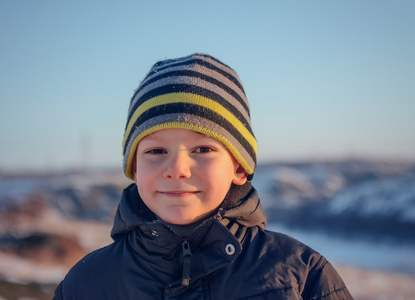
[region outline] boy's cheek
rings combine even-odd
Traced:
[[[156,173],[160,168],[160,164],[159,162],[144,160],[146,161],[138,161],[136,165],[136,168],[135,173],[141,174],[145,174],[150,175]]]

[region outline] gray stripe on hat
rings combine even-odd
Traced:
[[[228,73],[233,76],[236,80],[238,80],[242,87],[241,79],[240,81],[240,79],[236,72],[231,68],[226,65],[215,60],[208,56],[202,56],[198,54],[195,54],[194,57],[201,59],[208,62],[222,70]]]
[[[165,61],[160,61],[164,64],[158,65],[153,65],[151,69],[151,70],[147,73],[152,75],[147,75],[146,76],[137,89],[138,89],[144,84],[148,81],[155,77],[168,71],[175,67],[174,65],[178,63],[182,63],[191,61],[195,60],[195,58],[192,54],[192,56],[185,57],[183,58],[173,59]],[[182,68],[184,69],[183,65],[179,66],[176,67],[180,69]],[[190,66],[192,65],[188,65],[186,66]],[[152,74],[150,73],[155,72]],[[201,58],[200,56],[199,59]]]
[[[231,95],[224,90],[218,86],[209,82],[196,78],[196,79],[198,83],[194,84],[195,78],[186,76],[171,76],[154,82],[144,87],[136,96],[134,100],[130,106],[129,113],[130,115],[132,109],[137,101],[146,93],[152,90],[157,89],[169,84],[188,84],[193,85],[204,88],[219,95],[236,108],[242,115],[245,119],[250,125],[250,118],[247,111],[239,101]],[[245,96],[243,99],[246,100]]]
[[[161,61],[162,64],[153,66],[149,73],[154,72],[158,73],[163,71],[165,69],[163,68],[168,68],[173,65],[178,63],[182,63],[194,60],[196,59],[201,60],[207,62],[211,64],[234,77],[237,81],[238,80],[242,87],[242,84],[237,74],[233,69],[222,63],[217,61],[217,60],[211,58],[210,56],[198,53],[196,53],[185,57]],[[162,69],[159,72],[158,69]]]

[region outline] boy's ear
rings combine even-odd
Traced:
[[[247,174],[244,168],[240,165],[239,165],[235,172],[234,177],[235,178],[231,181],[236,185],[242,185],[246,183],[247,179]]]
[[[131,170],[131,171],[133,175],[134,181],[136,180],[136,157],[135,155],[132,163]]]

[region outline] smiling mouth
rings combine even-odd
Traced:
[[[160,191],[159,193],[163,195],[165,195],[175,197],[182,197],[187,196],[194,195],[200,192],[198,191]]]

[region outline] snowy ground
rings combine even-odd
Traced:
[[[415,293],[415,277],[405,274],[386,271],[378,271],[334,265],[336,269],[346,284],[355,300],[413,300]]]

